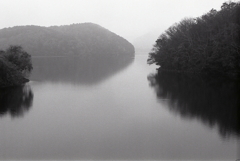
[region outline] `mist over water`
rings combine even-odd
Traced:
[[[197,159],[202,160],[206,159],[211,160],[236,160],[238,154],[239,130],[236,125],[237,116],[236,111],[239,104],[237,94],[239,87],[237,83],[217,83],[213,81],[208,82],[203,80],[185,77],[155,74],[155,67],[146,65],[147,55],[137,55],[135,59],[121,60],[111,60],[85,61],[75,58],[33,58],[34,69],[32,73],[31,80],[27,85],[13,90],[9,89],[0,94],[1,100],[5,100],[4,107],[11,110],[11,100],[12,96],[20,101],[15,107],[24,113],[23,117],[13,118],[3,111],[0,120],[1,131],[0,136],[0,159],[5,160],[9,159],[52,160],[151,160],[192,160]]]
[[[96,84],[100,82],[105,80],[115,74],[127,67],[133,62],[134,58],[117,58],[101,57],[93,58],[71,57],[33,57],[34,72],[32,72],[31,79],[42,82],[62,82],[75,84],[73,83],[82,84]]]

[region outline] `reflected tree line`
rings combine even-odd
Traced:
[[[197,119],[202,121],[206,125],[210,127],[218,127],[220,135],[224,138],[231,136],[240,136],[240,124],[239,120],[240,112],[240,83],[236,81],[230,80],[223,78],[216,78],[191,74],[182,74],[169,72],[165,72],[161,71],[156,74],[152,74],[147,77],[150,83],[150,86],[154,88],[158,99],[163,99],[168,100],[168,107],[170,111],[180,114],[184,118]]]
[[[33,102],[33,98],[34,96],[32,91],[30,85],[26,84],[27,85],[14,87],[4,88],[0,88],[0,117],[2,117],[9,114],[12,118],[23,116],[32,106]]]
[[[33,63],[34,69],[31,75],[31,80],[43,81],[58,82],[72,83],[81,84],[96,84],[108,78],[127,67],[133,62],[134,58],[114,57],[110,57],[104,56],[103,57],[104,53],[99,53],[99,56],[89,57],[84,58],[80,57],[33,57]]]
[[[96,84],[104,80],[127,67],[132,63],[134,59],[115,57],[108,58],[99,56],[94,58],[88,59],[83,59],[79,57],[41,57],[33,58],[34,69],[31,74],[30,78],[31,80],[44,81],[63,82],[68,83],[91,84]],[[34,95],[29,84],[24,84],[26,85],[0,88],[0,117],[4,116],[9,115],[14,118],[22,116],[32,107],[33,99]]]

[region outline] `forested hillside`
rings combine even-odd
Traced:
[[[213,9],[200,17],[194,18],[186,18],[168,28],[164,33],[160,35],[149,55],[148,63],[151,64],[155,63],[157,65],[163,70],[180,71],[199,73],[219,73],[234,76],[239,75],[240,69],[240,3],[230,2],[226,2],[222,4],[220,11]]]
[[[10,45],[19,45],[23,47],[26,51],[30,53],[34,56],[68,56],[105,55],[110,56],[114,55],[123,56],[134,56],[134,49],[133,45],[123,38],[108,30],[98,25],[91,23],[84,23],[80,24],[75,24],[63,26],[42,27],[38,26],[18,26],[10,28],[5,28],[0,31],[0,48],[3,49],[7,48]]]

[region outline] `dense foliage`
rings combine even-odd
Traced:
[[[31,55],[29,55],[26,51],[25,52],[21,46],[11,46],[6,50],[7,51],[2,53],[5,58],[11,63],[15,65],[17,69],[21,72],[27,71],[30,72],[32,70]]]
[[[200,17],[194,18],[186,18],[170,27],[162,34],[158,38],[152,50],[149,54],[148,63],[151,64],[155,63],[155,64],[160,66],[160,69],[177,71],[181,71],[203,73],[221,73],[233,75],[238,75],[240,71],[240,3],[230,2],[226,2],[221,6],[221,10],[217,11],[213,9]]]
[[[108,56],[118,55],[129,56],[134,56],[134,49],[133,45],[123,38],[108,30],[98,25],[90,23],[83,23],[81,24],[76,24],[61,26],[44,27],[36,26],[18,26],[10,28],[5,28],[0,31],[0,48],[5,48],[11,45],[19,45],[34,56],[85,56],[100,55],[104,54]]]
[[[19,85],[24,83],[28,81],[27,76],[31,71],[33,67],[32,66],[31,57],[28,53],[23,50],[21,46],[10,46],[10,47],[6,49],[6,51],[1,50],[0,53],[0,87],[5,87]]]

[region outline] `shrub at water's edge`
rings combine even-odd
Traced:
[[[167,29],[164,33],[159,36],[151,52],[149,53],[148,64],[157,64],[162,70],[181,71],[199,73],[215,73],[235,76],[239,76],[240,68],[240,3],[230,2],[226,2],[221,6],[221,10],[217,11],[213,9],[200,17],[184,19],[180,22],[175,24]]]
[[[6,87],[13,86],[21,85],[29,81],[27,78],[28,73],[30,73],[33,67],[32,68],[31,56],[26,52],[25,52],[21,46],[10,46],[9,48],[4,51],[2,49],[0,52],[0,88]]]

